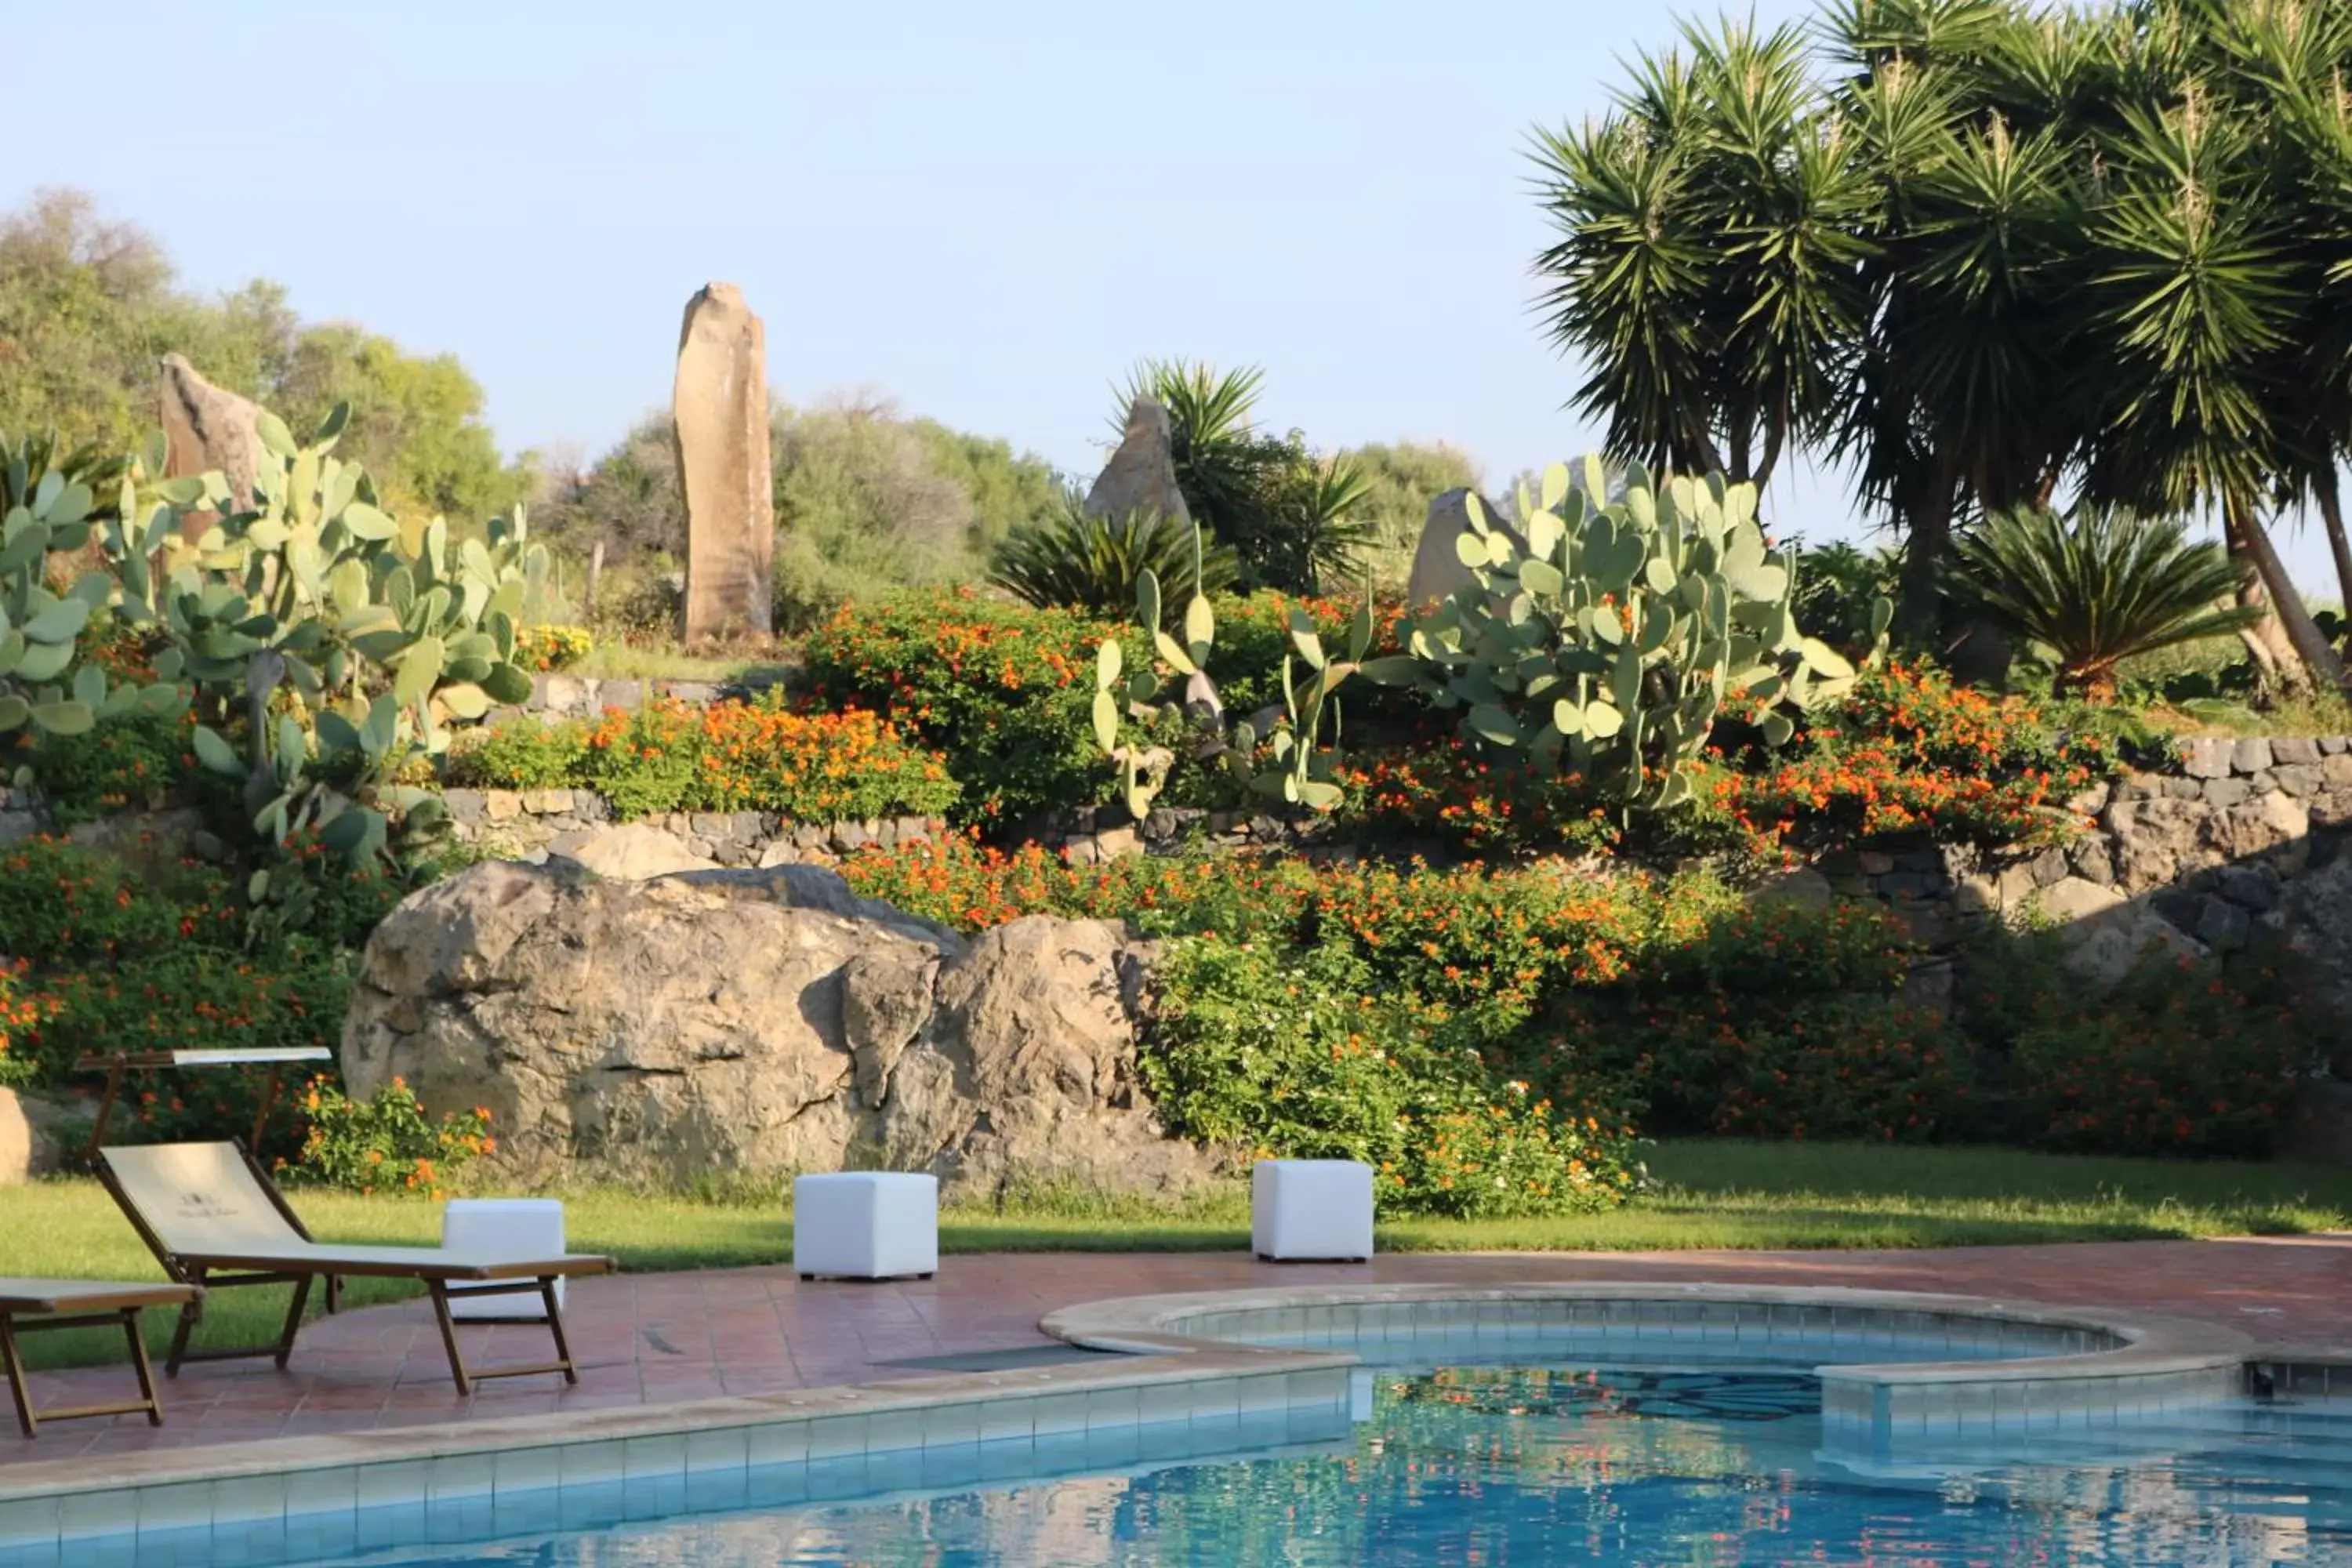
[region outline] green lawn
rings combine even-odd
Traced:
[[[1387,1250],[1458,1250],[1907,1247],[2305,1232],[2352,1227],[2352,1170],[2233,1163],[2186,1163],[2052,1156],[1984,1148],[1911,1149],[1706,1142],[1667,1142],[1647,1151],[1655,1188],[1622,1209],[1600,1216],[1536,1221],[1403,1220],[1381,1226],[1380,1244]],[[789,1258],[790,1232],[777,1198],[651,1196],[604,1188],[567,1194],[567,1235],[575,1250],[611,1252],[632,1272],[773,1264]],[[1247,1245],[1247,1195],[1239,1188],[1181,1210],[1135,1203],[1034,1200],[1003,1209],[955,1205],[941,1215],[941,1246],[948,1252],[1086,1250],[1237,1250]],[[94,1181],[49,1181],[0,1192],[0,1258],[10,1274],[131,1279],[160,1277],[152,1261]],[[323,1240],[429,1243],[437,1237],[438,1206],[425,1200],[296,1192],[294,1204]],[[284,1297],[273,1289],[229,1291],[210,1306],[200,1342],[256,1342],[270,1337]],[[114,1359],[120,1345],[101,1333],[37,1335],[25,1343],[35,1365]],[[413,1288],[357,1279],[347,1293],[357,1303],[413,1292]],[[168,1313],[150,1326],[153,1343],[168,1336]]]

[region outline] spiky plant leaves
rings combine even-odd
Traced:
[[[1147,570],[1157,578],[1163,614],[1181,609],[1197,593],[1213,593],[1231,587],[1237,571],[1232,552],[1204,540],[1196,569],[1193,531],[1150,512],[1097,517],[1087,513],[1077,497],[1069,496],[1059,512],[1042,522],[1017,528],[1000,544],[990,567],[989,581],[1034,606],[1083,609],[1118,617],[1132,611]]]
[[[2046,510],[1999,513],[1957,541],[1952,592],[1962,602],[2052,649],[2057,662],[2059,689],[2101,696],[2112,693],[2117,666],[2137,655],[2233,632],[2250,624],[2255,613],[2232,602],[2242,574],[2219,544],[2191,540],[2180,519],[2145,519],[2118,509],[2095,508],[2066,519]]]

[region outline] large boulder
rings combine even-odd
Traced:
[[[1136,1033],[1123,971],[1136,957],[1124,928],[1095,921],[1024,919],[971,942],[855,893],[832,871],[803,866],[610,880],[559,862],[541,868],[495,862],[478,866],[407,899],[370,937],[341,1045],[342,1068],[352,1093],[366,1095],[400,1075],[434,1112],[480,1106],[491,1110],[499,1174],[526,1182],[584,1178],[679,1184],[711,1175],[776,1175],[873,1163],[940,1173],[950,1191],[994,1193],[1024,1184],[1183,1190],[1210,1177],[1211,1161],[1162,1133],[1134,1080]]]
[[[1443,492],[1431,502],[1409,574],[1406,603],[1415,609],[1446,598],[1472,580],[1469,569],[1461,560],[1456,544],[1461,537],[1471,531],[1468,505],[1472,490],[1459,488]],[[1524,554],[1527,542],[1506,520],[1498,508],[1480,498],[1488,528],[1505,534]]]

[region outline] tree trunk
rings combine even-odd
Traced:
[[[2338,580],[2340,601],[2348,618],[2352,616],[2352,542],[2348,542],[2336,475],[2331,463],[2315,486],[2318,503],[2327,535]]]
[[[1905,640],[1919,644],[1940,645],[1939,572],[1949,549],[1955,482],[1948,459],[1939,459],[1934,475],[1908,521],[1905,559],[1901,574],[1897,628]]]
[[[2343,667],[2313,620],[2287,575],[2266,531],[2246,501],[2228,502],[2228,531],[2231,552],[2252,567],[2254,577],[2241,593],[2241,602],[2263,608],[2267,614],[2251,631],[2272,649],[2280,683],[2290,691],[2306,690],[2314,682],[2331,689],[2343,688]]]

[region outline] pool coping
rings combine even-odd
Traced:
[[[2116,1388],[2135,1379],[2192,1379],[2201,1390],[2239,1389],[2258,1342],[2227,1327],[2124,1310],[1860,1288],[1533,1280],[1505,1285],[1304,1285],[1113,1299],[1057,1310],[1039,1324],[1049,1337],[1107,1354],[1098,1362],[889,1380],[774,1394],[514,1416],[19,1463],[0,1469],[0,1552],[97,1539],[270,1523],[406,1505],[453,1506],[612,1484],[684,1502],[693,1476],[840,1458],[872,1458],[1188,1426],[1210,1443],[1253,1421],[1314,1434],[1348,1418],[1360,1357],[1348,1349],[1247,1343],[1173,1331],[1171,1325],[1213,1313],[1307,1313],[1349,1308],[1408,1309],[1408,1342],[1424,1306],[1465,1309],[1430,1316],[1427,1332],[1572,1329],[1569,1314],[1542,1323],[1538,1303],[1660,1303],[1670,1309],[1655,1332],[1672,1341],[1685,1325],[1738,1346],[1741,1311],[1828,1314],[1820,1327],[1836,1332],[1840,1310],[1887,1321],[1937,1317],[2118,1339],[2116,1348],[2005,1360],[1822,1365],[1825,1415],[1835,1418],[1839,1385],[1855,1419],[1884,1433],[1900,1400],[2006,1384],[2056,1401],[2053,1390]]]
[[[2242,1366],[2262,1346],[2253,1336],[2218,1324],[2125,1310],[1855,1287],[1801,1287],[1675,1282],[1582,1280],[1483,1286],[1440,1284],[1349,1284],[1278,1287],[1140,1296],[1079,1304],[1051,1313],[1039,1323],[1043,1332],[1083,1349],[1150,1354],[1229,1349],[1235,1342],[1170,1331],[1171,1322],[1209,1313],[1413,1302],[1503,1302],[1527,1300],[1669,1301],[1726,1307],[1749,1305],[1948,1315],[2051,1329],[2113,1333],[2126,1342],[2116,1348],[2070,1354],[1941,1363],[1825,1363],[1822,1373],[1934,1383],[2200,1369],[2222,1363]]]

